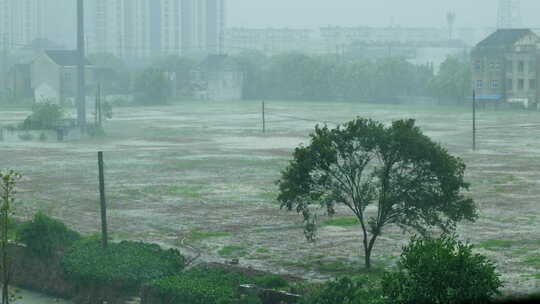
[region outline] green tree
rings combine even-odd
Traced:
[[[157,58],[153,61],[152,66],[163,71],[174,72],[176,73],[176,88],[182,96],[191,96],[191,70],[196,66],[196,61],[190,58],[186,57],[182,57],[174,55],[169,55],[171,56],[166,56]]]
[[[100,68],[104,68],[109,69],[114,72],[112,76],[105,72],[101,71],[96,75],[102,86],[102,90],[108,93],[121,93],[126,92],[129,90],[131,79],[130,70],[122,59],[110,53],[96,53],[88,55],[90,61],[94,65]]]
[[[60,123],[64,116],[64,113],[62,107],[56,104],[48,103],[39,103],[34,105],[32,114],[28,117],[27,117],[23,123],[23,128],[28,130],[37,129],[54,129],[58,127]]]
[[[413,120],[398,120],[387,128],[381,123],[368,119],[358,118],[334,129],[316,126],[309,145],[296,148],[291,163],[282,173],[281,178],[278,182],[280,192],[278,198],[282,208],[294,209],[303,215],[305,221],[309,223],[314,209],[309,206],[319,206],[331,215],[335,214],[335,205],[340,204],[349,208],[359,220],[361,226],[366,269],[371,267],[371,253],[376,240],[383,232],[383,227],[394,223],[404,229],[412,229],[427,235],[431,228],[439,228],[445,231],[452,231],[458,222],[464,219],[474,221],[477,217],[476,207],[472,199],[465,198],[460,191],[468,188],[468,184],[464,182],[465,166],[461,159],[452,156],[442,147],[423,134]],[[374,205],[376,211],[366,210],[369,205]]]
[[[0,193],[1,197],[0,214],[0,247],[2,258],[1,262],[3,283],[2,288],[2,304],[8,304],[14,295],[10,295],[8,289],[12,274],[11,263],[8,252],[10,229],[10,221],[13,213],[12,206],[15,202],[15,197],[16,191],[15,187],[17,182],[21,177],[21,175],[13,170],[7,171],[0,171]]]
[[[436,303],[440,304],[467,303],[477,304],[488,303],[495,295],[499,294],[498,289],[502,284],[499,278],[500,276],[495,270],[495,265],[484,256],[472,253],[473,245],[465,244],[457,240],[455,236],[444,235],[438,239],[413,237],[409,245],[405,246],[398,262],[398,270],[387,273],[383,276],[382,282],[383,294],[391,303],[402,304],[419,304]]]
[[[441,65],[438,74],[433,78],[429,84],[432,90],[432,94],[440,99],[443,98],[453,100],[459,103],[463,103],[465,99],[469,95],[472,90],[472,82],[469,62],[463,60],[457,57],[450,56]]]
[[[166,101],[166,91],[168,87],[167,81],[162,70],[151,67],[153,68],[148,68],[143,71],[138,76],[135,82],[136,89],[138,92],[137,96],[137,100],[139,103],[151,105],[160,104],[164,104]]]

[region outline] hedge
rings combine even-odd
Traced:
[[[76,241],[82,239],[79,233],[69,228],[61,221],[51,218],[40,212],[38,212],[31,221],[20,224],[16,230],[16,240],[26,245],[31,252],[40,257],[45,257],[45,258],[53,256],[57,250],[66,248],[70,246]]]
[[[251,280],[243,274],[230,272],[220,269],[205,267],[191,269],[185,272],[170,277],[157,280],[148,285],[154,296],[159,298],[165,303],[190,304],[236,303],[238,285],[250,283]]]
[[[89,284],[104,285],[113,283],[120,284],[127,289],[139,289],[142,284],[157,279],[173,275],[178,272],[184,267],[185,261],[184,257],[176,249],[163,250],[158,245],[139,242],[125,241],[118,243],[110,243],[105,250],[98,239],[85,239],[75,243],[62,259],[62,264],[68,277],[81,284]]]

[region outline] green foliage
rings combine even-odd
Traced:
[[[227,245],[222,248],[218,251],[218,254],[223,257],[236,256],[243,256],[247,254],[245,251],[246,247],[244,246],[231,245]]]
[[[495,270],[495,265],[485,257],[479,254],[473,254],[471,245],[460,242],[453,236],[444,235],[438,239],[413,237],[409,245],[405,246],[398,262],[398,271],[387,273],[383,276],[382,285],[384,294],[391,303],[415,304],[432,303],[448,304],[453,303],[486,303],[498,293],[498,288],[502,286],[499,275]]]
[[[30,251],[40,257],[50,257],[54,255],[57,250],[67,248],[82,237],[79,233],[68,228],[63,222],[51,218],[40,212],[38,212],[31,221],[21,224],[17,230],[17,240],[22,243],[25,244]]]
[[[324,284],[319,288],[305,296],[300,303],[303,304],[333,304],[337,303],[348,304],[375,304],[384,303],[380,286],[378,281],[371,279],[366,276],[353,277],[345,277],[328,282]]]
[[[465,165],[461,159],[452,156],[442,147],[423,134],[413,120],[401,120],[393,122],[389,127],[370,119],[358,118],[334,129],[316,126],[309,145],[296,148],[289,166],[284,170],[278,183],[280,191],[278,198],[282,208],[293,209],[302,214],[307,225],[306,234],[308,240],[312,239],[312,219],[316,217],[314,206],[326,211],[329,215],[334,215],[336,204],[344,205],[356,215],[362,231],[366,267],[370,268],[370,255],[376,239],[381,235],[384,227],[389,224],[395,224],[405,229],[413,229],[423,234],[429,233],[429,229],[437,227],[445,231],[453,231],[458,221],[465,220],[474,221],[478,216],[474,202],[461,194],[461,190],[467,190],[469,185],[464,180]],[[375,205],[378,212],[371,216],[366,215],[366,208],[371,205]]]
[[[141,104],[150,105],[158,105],[166,103],[166,91],[168,87],[167,81],[162,70],[157,68],[147,68],[141,73],[137,77],[135,81],[135,88],[138,93],[136,96],[136,101]]]
[[[266,275],[264,276],[259,276],[255,278],[254,277],[253,283],[260,287],[270,289],[286,288],[290,283],[284,277],[277,275]]]
[[[431,67],[411,64],[405,58],[384,58],[376,60],[360,58],[347,58],[347,60],[338,60],[334,57],[324,56],[310,56],[298,53],[283,54],[271,57],[255,52],[244,52],[234,58],[239,64],[244,74],[244,85],[243,94],[245,99],[255,99],[266,98],[282,100],[335,100],[368,101],[384,99],[388,100],[400,96],[408,96],[429,95],[431,91],[429,84],[434,77]]]
[[[183,268],[185,262],[184,257],[175,249],[163,250],[158,245],[139,242],[124,241],[119,243],[110,243],[106,249],[103,248],[100,241],[96,239],[85,239],[75,243],[63,258],[62,263],[67,275],[76,282],[87,284],[91,283],[99,285],[122,282],[128,288],[137,288],[144,283],[157,279],[173,275]]]
[[[62,107],[58,105],[50,103],[40,103],[33,106],[33,113],[28,117],[27,117],[23,123],[22,128],[26,130],[56,129],[60,124],[64,116],[64,113]]]
[[[249,279],[244,275],[237,273],[231,273],[224,270],[211,268],[202,267],[200,268],[194,268],[182,273],[169,277],[157,280],[148,285],[162,301],[167,303],[190,304],[196,304],[233,303],[238,296],[236,292],[239,285],[249,283]]]
[[[429,83],[433,96],[440,98],[444,98],[454,100],[459,103],[463,103],[472,90],[472,82],[469,62],[458,57],[449,56],[440,66],[439,72]]]

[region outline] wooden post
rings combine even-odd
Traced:
[[[98,154],[99,181],[100,199],[101,214],[102,234],[102,244],[104,248],[107,248],[108,242],[107,220],[106,211],[105,187],[104,175],[103,156],[103,152],[99,151]]]
[[[476,93],[474,89],[473,91],[473,101],[472,105],[473,119],[473,151],[476,151]]]
[[[262,105],[262,119],[263,129],[263,133],[266,133],[266,129],[265,112],[265,103],[263,100]]]

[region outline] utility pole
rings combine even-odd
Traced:
[[[77,46],[78,64],[77,69],[78,75],[77,79],[78,115],[78,122],[81,129],[81,134],[85,134],[86,130],[86,104],[85,97],[86,99],[85,86],[85,50],[84,27],[84,0],[77,0]]]
[[[101,216],[102,232],[102,246],[107,249],[108,241],[107,215],[106,210],[105,187],[104,175],[103,154],[101,150],[98,154],[98,159],[99,179],[100,201]]]
[[[2,36],[3,49],[2,50],[2,70],[0,71],[1,75],[1,89],[3,94],[5,98],[7,98],[6,93],[7,95],[7,88],[8,60],[8,46],[7,48],[8,41],[8,37],[6,32]],[[2,95],[1,93],[0,96]]]
[[[472,106],[473,118],[473,151],[476,151],[476,93],[474,89],[473,91],[473,102]]]

